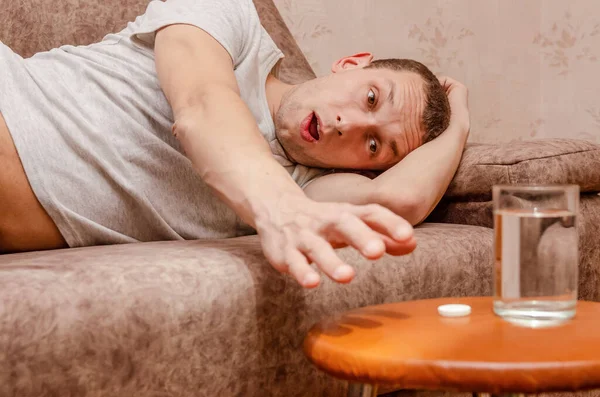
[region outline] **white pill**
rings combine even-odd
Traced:
[[[441,316],[448,317],[457,317],[466,316],[471,313],[471,308],[469,305],[461,304],[445,304],[447,305],[442,305],[438,307],[438,312]]]

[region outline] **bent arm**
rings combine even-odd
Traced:
[[[171,25],[157,32],[155,44],[156,67],[161,86],[173,110],[174,120],[173,132],[181,143],[184,151],[204,181],[246,222],[256,228],[256,223],[268,215],[268,209],[277,201],[286,197],[304,195],[285,169],[276,162],[250,111],[240,97],[231,59],[228,52],[210,35],[197,27],[186,25]]]
[[[375,203],[385,206],[415,225],[421,223],[431,212],[442,198],[457,170],[469,132],[469,119],[465,93],[465,103],[452,106],[451,122],[447,130],[434,140],[423,145],[407,155],[402,161],[372,180],[360,175],[347,173],[326,175],[310,183],[305,189],[305,194],[318,201],[345,201],[355,204]]]

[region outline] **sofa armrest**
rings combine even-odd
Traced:
[[[445,195],[447,201],[478,202],[491,200],[491,190],[493,185],[500,184],[578,184],[582,192],[600,192],[600,145],[587,141],[571,139],[546,139],[532,141],[517,141],[500,144],[469,144],[466,148],[458,170]]]
[[[398,257],[386,256],[374,263],[351,249],[339,250],[341,258],[355,267],[358,276],[349,285],[336,284],[325,278],[319,289],[305,290],[287,276],[281,276],[266,262],[257,236],[226,240],[162,242],[81,248],[0,256],[0,396],[164,396],[195,397],[207,395],[224,396],[305,396],[344,395],[345,383],[320,371],[306,360],[302,352],[303,338],[316,321],[364,305],[446,296],[489,295],[493,264],[491,231],[485,228],[456,225],[425,225],[415,231],[420,247],[410,255]]]

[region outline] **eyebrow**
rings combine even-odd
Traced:
[[[398,158],[400,157],[398,149],[397,142],[394,140],[390,140],[389,143],[389,145],[395,157]]]
[[[388,80],[387,83],[388,87],[388,91],[389,93],[387,99],[388,102],[391,102],[392,106],[394,106],[395,90],[395,86],[392,80]]]

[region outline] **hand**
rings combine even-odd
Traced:
[[[468,134],[470,127],[470,119],[468,105],[468,90],[465,85],[451,78],[444,76],[438,78],[440,83],[445,90],[451,107],[451,123],[456,123],[462,126],[462,129]]]
[[[256,222],[264,254],[272,265],[280,272],[291,274],[303,287],[310,288],[316,287],[320,281],[320,276],[310,265],[311,261],[333,280],[342,283],[349,283],[355,275],[353,268],[339,258],[333,249],[349,245],[353,247],[368,259],[376,259],[387,253],[395,255],[403,255],[412,252],[416,246],[412,226],[405,220],[384,207],[377,205],[358,206],[344,203],[320,203],[303,196],[281,197],[278,208],[270,211],[271,215]]]

